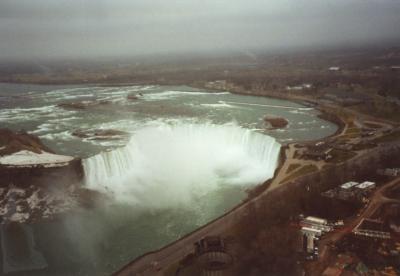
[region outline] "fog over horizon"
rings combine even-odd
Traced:
[[[135,1],[123,0],[56,0],[1,0],[0,5],[0,60],[116,57],[161,54],[166,55],[193,52],[219,52],[288,49],[319,47],[332,47],[344,45],[363,45],[394,46],[400,45],[400,0],[254,0],[250,1],[238,0],[185,0],[139,0]]]

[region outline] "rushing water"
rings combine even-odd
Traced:
[[[146,127],[136,132],[126,146],[112,151],[99,154],[84,161],[84,168],[86,176],[86,185],[94,189],[111,190],[118,200],[134,205],[159,208],[176,207],[182,205],[194,203],[196,199],[220,188],[225,185],[247,186],[256,183],[261,183],[272,176],[274,172],[280,147],[273,138],[233,125],[203,125],[183,124],[174,126],[166,125],[155,127]]]
[[[0,84],[0,126],[15,129],[24,129],[39,136],[45,143],[59,153],[84,157],[85,183],[88,187],[112,194],[115,199],[94,210],[81,209],[66,215],[62,220],[25,225],[19,234],[30,242],[25,242],[26,252],[34,252],[22,261],[12,258],[13,239],[9,237],[7,229],[1,228],[3,271],[22,270],[27,267],[38,269],[27,272],[19,272],[23,275],[107,275],[135,257],[164,245],[176,239],[215,218],[239,203],[245,196],[245,190],[271,177],[275,169],[280,143],[321,138],[333,133],[336,129],[335,125],[317,118],[318,111],[295,103],[275,99],[236,95],[227,92],[216,93],[185,87],[145,86],[105,87],[48,86]],[[128,133],[117,139],[100,139],[89,136],[79,137],[72,135],[77,130],[91,133],[108,129],[119,130]],[[290,122],[287,128],[275,130],[267,130],[263,119],[267,115],[282,116]],[[66,102],[78,102],[103,103],[90,105],[84,109],[66,109],[57,105]],[[127,95],[138,95],[139,100],[128,100]]]

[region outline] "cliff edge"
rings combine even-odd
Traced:
[[[59,155],[43,144],[38,137],[24,132],[14,132],[8,129],[0,129],[0,223],[15,222],[30,222],[39,219],[51,218],[75,207],[79,204],[79,189],[81,185],[83,177],[83,168],[80,159],[71,156]]]

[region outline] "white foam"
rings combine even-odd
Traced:
[[[218,103],[214,104],[201,104],[201,106],[216,108],[239,108],[239,107],[227,104],[227,103],[223,101],[219,101]]]
[[[241,105],[254,106],[267,107],[271,108],[288,109],[298,110],[303,109],[298,107],[284,106],[279,105],[263,104],[250,103],[242,102],[238,102],[226,101],[226,103],[230,104]]]
[[[59,141],[61,140],[65,141],[69,141],[73,139],[77,139],[75,137],[71,135],[70,131],[67,130],[65,131],[54,133],[48,133],[44,135],[40,135],[40,138],[43,139]]]
[[[295,110],[290,110],[289,113],[296,114],[306,114],[306,112],[299,111],[301,110],[299,109],[293,109]]]
[[[61,122],[68,122],[73,121],[79,119],[78,117],[70,116],[72,117],[67,117],[63,118],[51,119],[47,121],[50,123],[57,123],[59,124]]]
[[[58,89],[47,92],[46,91],[46,95],[51,95],[66,94],[72,92],[81,91],[85,91],[94,89],[97,87],[76,87],[74,88],[68,88]]]
[[[272,177],[275,169],[279,151],[279,145],[273,138],[233,125],[210,125],[182,124],[176,125],[170,125],[164,124],[157,127],[147,127],[137,130],[128,144],[124,147],[102,153],[84,160],[84,164],[86,184],[89,188],[112,192],[118,200],[145,207],[166,208],[192,203],[200,197],[225,185],[252,185],[257,184]]]
[[[92,97],[95,95],[90,93],[89,94],[85,94],[71,95],[64,95],[60,97],[56,98],[59,99],[72,99],[85,98]]]
[[[59,108],[54,105],[48,105],[40,107],[22,108],[18,108],[6,109],[0,110],[0,121],[14,122],[15,121],[19,122],[20,121],[28,121],[47,118],[47,119],[54,118],[59,118],[63,116],[69,116],[76,113],[76,111],[69,111]]]
[[[151,93],[147,93],[143,94],[143,98],[147,100],[162,100],[184,96],[204,95],[218,95],[231,94],[228,92],[221,92],[217,93],[207,92],[199,92],[179,91],[165,91],[163,92]]]

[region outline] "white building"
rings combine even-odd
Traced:
[[[314,236],[318,237],[322,235],[322,231],[321,231],[317,229],[306,227],[302,227],[301,230],[303,234],[307,235]]]
[[[349,181],[351,182],[347,182],[341,185],[340,187],[343,189],[350,189],[355,186],[359,185],[359,183],[354,181]]]
[[[332,230],[332,227],[328,225],[328,223],[326,219],[318,218],[319,217],[308,216],[300,222],[300,225],[305,228],[317,230],[323,232],[328,232]]]
[[[321,225],[325,225],[327,224],[327,220],[325,219],[320,218],[311,216],[306,217],[303,221],[304,223],[317,224]]]
[[[315,240],[319,238],[322,234],[322,231],[317,229],[306,227],[302,227],[301,230],[302,234],[306,237],[303,238],[306,238],[306,244],[305,249],[307,253],[313,253],[315,248]]]
[[[356,186],[356,188],[364,190],[370,190],[375,188],[376,186],[375,182],[366,181]]]

